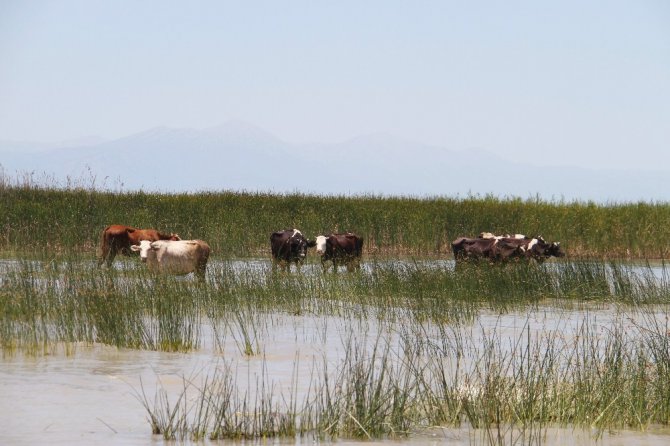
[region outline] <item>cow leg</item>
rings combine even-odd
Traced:
[[[110,267],[115,253],[114,250],[115,246],[114,245],[114,240],[109,240],[103,236],[103,239],[101,243],[101,248],[100,257],[98,260],[98,267],[102,266],[105,262],[107,265],[107,267]]]
[[[112,265],[114,259],[117,254],[117,248],[113,243],[109,250],[109,252],[106,258],[106,264],[109,269]]]
[[[196,268],[195,273],[196,277],[201,281],[204,281],[206,272],[206,261],[204,262],[199,262]]]
[[[321,261],[322,268],[324,275],[327,271],[328,267],[327,260],[325,260],[322,256]]]

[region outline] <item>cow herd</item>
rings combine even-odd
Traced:
[[[150,271],[173,274],[187,274],[192,272],[200,278],[204,278],[210,251],[209,245],[201,240],[182,240],[177,234],[160,232],[154,229],[141,229],[120,225],[110,225],[102,231],[98,267],[105,263],[109,267],[118,253],[128,255],[132,252],[139,252],[141,260],[146,263]],[[351,232],[317,236],[315,240],[309,240],[297,229],[287,229],[271,233],[270,242],[273,271],[278,268],[287,272],[293,262],[296,266],[298,272],[307,255],[308,248],[315,247],[325,273],[332,263],[333,271],[337,272],[339,266],[345,266],[348,272],[360,269],[363,245],[363,238]],[[551,257],[563,257],[565,254],[558,242],[548,242],[540,236],[529,237],[522,234],[500,235],[485,232],[474,238],[460,237],[451,243],[455,261],[457,265],[467,262],[476,263],[480,262],[501,263],[515,260],[532,259],[540,263]]]
[[[98,261],[98,266],[106,264],[109,268],[117,254],[130,255],[131,252],[138,252],[142,261],[147,264],[148,269],[153,272],[176,274],[187,274],[192,272],[200,278],[204,278],[211,247],[203,240],[182,240],[177,234],[160,232],[154,229],[142,229],[121,225],[111,225],[102,230]],[[336,273],[339,265],[344,265],[348,271],[360,270],[360,261],[362,254],[363,238],[350,232],[340,234],[320,235],[314,240],[309,240],[297,229],[288,229],[271,233],[270,242],[274,271],[278,266],[281,270],[288,271],[294,262],[298,271],[306,257],[308,248],[315,247],[321,258],[321,262],[324,272],[328,270],[330,262]]]
[[[533,259],[540,263],[551,257],[563,257],[565,254],[558,242],[549,243],[540,236],[530,237],[520,234],[498,236],[485,231],[475,238],[460,237],[452,242],[452,248],[456,264],[466,261],[475,262],[485,260],[493,263],[524,259]]]

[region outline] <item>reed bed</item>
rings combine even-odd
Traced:
[[[208,342],[222,354],[232,338],[236,355],[245,358],[263,356],[279,317],[315,319],[315,337],[332,337],[325,321],[337,318],[357,328],[340,333],[343,357],[314,359],[307,377],[297,363],[290,384],[276,382],[267,365],[255,379],[242,382],[233,362],[226,360],[213,376],[184,378],[182,393],[174,397],[159,386],[151,398],[140,388],[136,395],[146,410],[152,431],[167,439],[352,438],[395,438],[429,430],[466,425],[483,435],[483,442],[540,444],[551,426],[589,427],[597,431],[670,425],[670,341],[667,310],[670,299],[670,280],[665,263],[653,264],[646,259],[666,259],[670,249],[669,203],[630,203],[548,202],[536,198],[331,196],[228,192],[173,194],[109,191],[90,184],[39,186],[29,177],[18,180],[0,176],[0,251],[14,259],[0,263],[0,346],[3,356],[52,354],[64,348],[66,355],[82,344],[101,343],[123,348],[179,352],[195,351]],[[97,269],[94,260],[102,228],[116,223],[155,228],[208,241],[214,252],[205,281],[151,275],[135,261],[116,262],[115,269]],[[269,233],[285,227],[298,227],[310,238],[325,232],[352,230],[365,238],[365,262],[361,273],[324,275],[312,260],[301,274],[272,273],[269,263]],[[482,232],[521,232],[563,242],[569,261],[455,268],[443,259],[451,257],[449,242],[459,236]],[[577,329],[535,331],[530,322],[512,341],[502,335],[505,327],[476,327],[483,314],[503,314],[547,307],[555,315],[593,305],[610,308],[619,316],[601,333],[587,317]],[[643,260],[637,265],[619,258]]]
[[[237,328],[240,350],[250,355],[258,351],[258,328],[254,321],[257,314],[266,313],[394,320],[410,318],[419,322],[469,323],[485,309],[503,313],[548,303],[556,307],[578,305],[586,300],[635,308],[654,304],[667,305],[670,301],[670,287],[665,270],[642,265],[634,267],[620,262],[565,262],[542,265],[487,266],[455,269],[447,264],[438,267],[409,262],[371,262],[358,274],[322,274],[317,270],[308,274],[273,273],[268,262],[246,271],[233,261],[210,264],[207,281],[203,283],[185,278],[151,275],[141,267],[118,271],[93,268],[92,262],[18,262],[2,276],[2,295],[0,299],[0,344],[6,354],[15,349],[41,351],[59,343],[99,342],[119,347],[169,351],[187,351],[199,348],[202,323],[207,322],[220,332],[232,326]]]
[[[670,403],[667,322],[651,314],[658,330],[640,326],[630,327],[622,319],[613,324],[605,335],[594,332],[586,322],[568,338],[563,331],[549,332],[539,337],[530,336],[530,330],[522,330],[510,345],[499,336],[497,327],[477,333],[467,328],[442,325],[428,329],[410,324],[392,324],[367,335],[354,335],[343,339],[344,355],[338,363],[315,359],[308,376],[298,376],[297,367],[288,386],[282,386],[269,375],[265,366],[260,374],[242,384],[232,362],[226,362],[211,376],[185,381],[183,392],[170,399],[162,387],[157,387],[154,398],[148,398],[144,389],[137,390],[138,397],[146,410],[154,432],[168,439],[214,439],[307,438],[332,440],[340,437],[365,439],[398,438],[465,425],[492,444],[542,444],[549,428],[566,427],[591,429],[598,436],[615,429],[647,429],[651,426],[670,424]],[[412,330],[421,330],[428,337],[416,338]],[[308,383],[307,390],[298,390],[297,381]],[[400,336],[389,336],[388,328],[400,332]]]
[[[150,274],[136,262],[119,262],[118,269],[97,269],[92,261],[73,259],[20,261],[3,265],[0,293],[0,347],[4,355],[20,354],[37,355],[74,350],[79,343],[101,343],[124,348],[186,352],[203,347],[205,331],[219,351],[232,336],[239,357],[263,356],[279,317],[314,318],[318,337],[332,336],[325,321],[336,317],[358,328],[339,331],[344,353],[336,362],[329,358],[315,359],[308,376],[298,375],[298,366],[288,386],[277,381],[267,370],[242,385],[232,362],[225,362],[213,376],[184,379],[184,391],[175,399],[159,387],[151,399],[143,388],[136,391],[154,432],[168,439],[236,439],[316,437],[373,439],[402,437],[429,429],[468,425],[492,442],[503,443],[512,438],[529,443],[539,443],[550,426],[573,426],[605,430],[670,424],[670,342],[667,307],[670,300],[670,289],[665,266],[589,261],[454,268],[452,264],[378,260],[365,263],[361,272],[353,274],[322,274],[317,265],[308,265],[303,274],[273,273],[269,262],[216,261],[209,266],[206,282]],[[510,342],[498,331],[505,327],[476,327],[482,313],[503,314],[543,306],[559,316],[586,301],[626,310],[600,333],[588,319],[569,336],[570,329],[532,331],[530,323]],[[638,314],[632,325],[625,315]]]
[[[365,238],[364,248],[367,255],[430,257],[450,257],[450,242],[458,236],[473,236],[482,231],[542,235],[548,240],[559,240],[572,258],[668,258],[670,247],[665,241],[670,240],[670,203],[633,203],[549,202],[534,198],[479,196],[460,198],[439,197],[327,196],[295,194],[248,193],[227,191],[171,194],[108,191],[97,188],[95,183],[85,186],[74,184],[58,187],[38,186],[28,178],[17,181],[0,173],[0,228],[0,251],[17,253],[23,256],[55,257],[64,253],[83,253],[94,258],[102,229],[111,224],[124,224],[144,228],[148,227],[178,233],[185,239],[194,238],[206,240],[217,257],[246,258],[269,254],[269,236],[272,231],[288,227],[298,227],[309,237],[334,231],[355,231]]]

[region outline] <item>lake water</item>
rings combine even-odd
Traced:
[[[152,402],[157,388],[163,388],[173,403],[183,390],[185,379],[198,384],[226,366],[233,370],[238,388],[252,388],[259,376],[266,376],[281,391],[288,388],[295,373],[298,377],[298,392],[306,392],[313,365],[322,363],[337,364],[345,353],[344,340],[351,336],[372,344],[381,330],[389,335],[391,345],[399,342],[403,330],[401,321],[380,327],[376,321],[307,315],[268,314],[255,322],[259,328],[253,337],[256,354],[250,357],[243,354],[239,335],[231,327],[225,337],[208,325],[202,326],[202,348],[188,353],[171,353],[122,349],[101,345],[76,345],[70,347],[71,351],[36,357],[19,354],[2,357],[0,365],[0,445],[139,445],[164,443],[161,436],[152,436],[146,412],[137,395],[143,389]],[[651,314],[621,314],[616,307],[607,305],[592,307],[585,305],[572,311],[556,310],[552,305],[540,305],[531,310],[500,315],[483,311],[470,326],[457,328],[461,337],[478,346],[495,331],[502,346],[511,345],[521,336],[540,337],[549,332],[560,333],[565,342],[569,342],[586,322],[599,335],[607,337],[614,323],[624,324],[632,332],[644,326]],[[336,441],[342,445],[410,444],[419,446],[440,444],[469,445],[482,442],[482,432],[464,427],[444,429],[437,428],[418,433],[400,441]],[[670,428],[652,428],[647,432],[625,431],[603,433],[597,445],[642,445],[657,446],[670,444]],[[596,444],[595,431],[566,429],[547,429],[545,445]],[[269,261],[234,261],[232,266],[237,270],[248,268],[268,269]],[[428,325],[425,333],[428,341],[439,342],[440,333]],[[308,265],[305,273],[319,273],[318,265]],[[661,309],[652,316],[661,319],[667,316],[667,310]],[[313,439],[303,438],[297,444],[313,444]],[[433,264],[437,268],[452,267],[449,263]],[[0,268],[11,268],[14,262],[5,262]],[[292,444],[296,442],[283,440],[269,443]],[[663,278],[664,270],[659,266],[658,276]]]

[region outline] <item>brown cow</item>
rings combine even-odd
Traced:
[[[332,261],[334,272],[337,272],[338,265],[342,264],[346,265],[347,271],[352,271],[360,269],[360,261],[362,253],[363,242],[363,238],[351,232],[342,234],[333,234],[326,236],[321,235],[316,237],[316,252],[321,255],[321,261],[324,272],[329,268],[326,262]]]
[[[123,225],[111,225],[103,230],[101,236],[101,243],[98,264],[100,266],[106,262],[107,266],[111,267],[113,261],[118,252],[127,255],[131,255],[131,245],[138,245],[140,241],[145,240],[151,241],[164,240],[170,240],[177,241],[182,239],[176,234],[168,234],[160,232],[154,229],[139,229]]]

